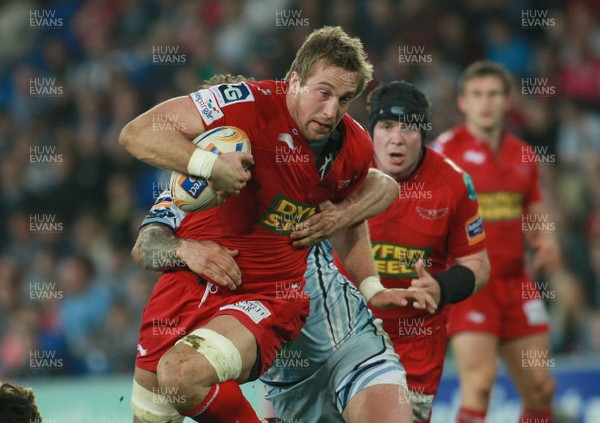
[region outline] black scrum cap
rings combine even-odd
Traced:
[[[381,120],[408,121],[418,122],[423,141],[425,138],[425,130],[428,126],[428,110],[429,104],[424,94],[410,83],[394,81],[377,88],[372,93],[370,97],[370,102],[368,128],[370,134],[373,136],[373,130],[377,122]],[[418,116],[418,119],[406,118],[414,115]]]

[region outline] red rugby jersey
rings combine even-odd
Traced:
[[[431,274],[437,274],[446,270],[453,262],[453,258],[474,254],[485,249],[485,235],[479,215],[476,195],[469,176],[443,155],[427,147],[425,158],[418,168],[408,179],[399,182],[401,196],[382,213],[368,221],[375,265],[381,277],[383,285],[389,288],[407,288],[417,275],[413,267],[421,257],[424,261],[426,270]],[[449,307],[445,307],[433,315],[409,306],[384,310],[372,309],[375,316],[384,319],[384,328],[392,338],[413,339],[432,335],[432,329],[438,329],[445,325]]]
[[[288,84],[279,80],[216,85],[190,94],[207,130],[222,126],[234,126],[243,129],[249,137],[255,164],[251,169],[252,178],[239,196],[231,196],[224,205],[202,213],[188,213],[176,232],[178,236],[214,240],[227,248],[241,251],[236,261],[242,272],[243,283],[238,292],[265,292],[277,290],[273,282],[290,280],[303,281],[308,249],[296,249],[292,247],[288,232],[316,212],[316,206],[325,200],[339,201],[348,195],[366,177],[373,154],[372,144],[366,130],[346,113],[340,123],[343,134],[342,146],[328,173],[321,179],[316,167],[310,148],[287,109],[285,96]]]
[[[526,210],[530,204],[541,201],[541,192],[539,186],[539,171],[536,154],[530,146],[509,133],[504,132],[498,151],[494,153],[486,142],[475,138],[463,125],[441,134],[435,142],[435,148],[449,157],[463,169],[470,174],[478,194],[480,213],[488,241],[487,249],[491,265],[491,278],[513,278],[521,276],[524,272],[524,237],[523,226],[528,224]]]

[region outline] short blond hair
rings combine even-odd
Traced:
[[[292,72],[298,72],[300,84],[304,83],[311,75],[315,67],[319,62],[323,62],[327,65],[337,66],[357,74],[357,87],[353,97],[358,97],[364,90],[373,77],[373,66],[368,60],[362,42],[357,38],[352,38],[340,27],[326,26],[312,32],[305,41],[298,51],[294,60],[286,75],[286,80],[289,80]]]

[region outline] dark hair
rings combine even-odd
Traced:
[[[482,60],[473,63],[466,68],[461,75],[458,81],[458,90],[459,94],[463,94],[465,89],[466,83],[473,78],[488,76],[494,76],[499,78],[502,82],[504,90],[504,94],[508,95],[511,89],[511,76],[508,70],[500,64],[486,60]]]

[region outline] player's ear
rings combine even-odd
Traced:
[[[514,95],[512,92],[508,92],[510,93],[505,94],[506,99],[505,106],[505,111],[510,111],[513,107],[515,104],[515,100]]]
[[[295,84],[299,84],[299,80],[300,80],[298,72],[294,71],[293,70],[290,74],[290,76],[289,80],[290,86],[293,86]]]
[[[463,113],[465,112],[465,97],[461,94],[459,94],[457,98],[457,105],[459,110]]]
[[[292,94],[297,95],[302,92],[301,91],[300,89],[301,87],[300,75],[295,71],[293,71],[290,75],[289,82],[289,89]]]

